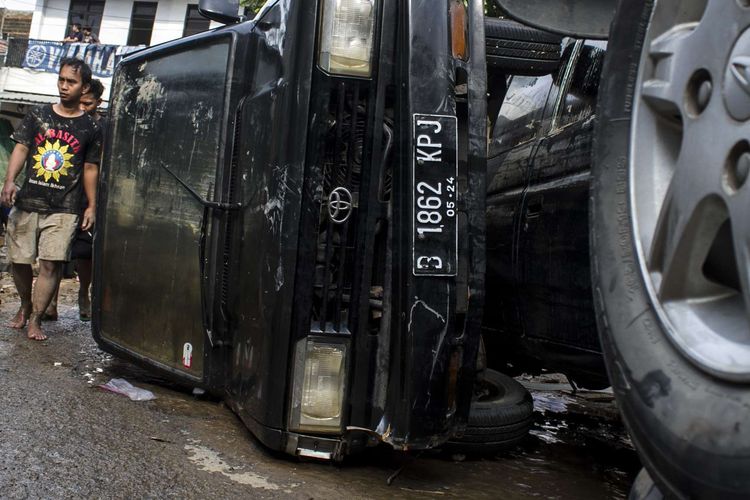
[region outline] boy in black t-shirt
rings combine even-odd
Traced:
[[[79,317],[80,321],[90,321],[91,311],[91,305],[89,291],[92,278],[92,247],[93,237],[92,230],[82,231],[79,226],[73,239],[71,250],[71,257],[75,262],[75,269],[78,275],[80,284],[78,297]],[[92,79],[88,92],[83,93],[80,100],[80,109],[90,115],[100,126],[103,139],[106,129],[103,118],[98,112],[98,108],[101,104],[104,90],[103,84],[97,79]],[[53,321],[58,319],[57,303],[59,291],[59,285],[42,319],[46,321]],[[84,209],[87,205],[87,200],[84,195],[82,201]]]
[[[9,216],[7,236],[13,277],[21,300],[21,306],[9,326],[20,329],[28,325],[28,338],[41,341],[47,338],[41,328],[41,318],[60,281],[63,261],[69,260],[71,242],[76,229],[81,211],[81,197],[84,190],[89,204],[83,212],[81,226],[83,230],[90,230],[94,223],[96,188],[101,146],[101,130],[97,123],[86,113],[80,110],[80,97],[90,86],[91,70],[84,62],[73,58],[62,60],[58,78],[59,104],[38,106],[32,109],[12,136],[17,143],[10,158],[5,182],[0,198],[4,205],[14,207]],[[26,162],[26,180],[17,193],[14,181]],[[32,264],[38,256],[40,266],[39,275],[32,294]]]

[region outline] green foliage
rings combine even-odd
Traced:
[[[256,12],[265,4],[266,0],[240,0],[240,5],[247,8],[252,11]]]
[[[493,17],[502,17],[502,12],[497,6],[494,0],[485,0],[484,4],[485,6],[485,15]]]

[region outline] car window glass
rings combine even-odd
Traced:
[[[568,89],[561,106],[559,119],[557,121],[557,127],[560,128],[580,120],[585,120],[594,114],[600,77],[606,48],[606,42],[600,41],[586,40],[581,49],[576,65],[570,75]]]
[[[559,68],[553,75],[553,81],[548,102],[553,104],[552,106],[548,105],[546,109],[545,119],[552,120],[555,110],[554,104],[564,85],[566,78],[570,71],[568,68],[574,55],[577,54],[578,40],[573,38],[565,38],[563,41]]]
[[[542,114],[553,79],[550,75],[537,77],[517,76],[512,77],[506,96],[499,113],[494,128],[491,149],[496,152],[509,150],[534,138],[540,126]]]

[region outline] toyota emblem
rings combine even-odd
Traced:
[[[343,187],[337,187],[329,194],[328,201],[328,210],[330,218],[334,223],[340,224],[345,222],[350,216],[352,209],[352,195],[350,191]]]

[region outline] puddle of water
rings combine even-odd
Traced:
[[[564,413],[568,410],[568,405],[575,400],[563,393],[557,392],[551,392],[533,391],[532,393],[534,405],[534,411],[545,415],[547,412],[556,413]]]
[[[189,454],[188,459],[195,464],[201,470],[213,473],[219,473],[240,484],[248,485],[254,488],[277,491],[281,489],[280,485],[270,482],[267,478],[253,472],[248,471],[242,472],[235,472],[236,469],[241,469],[241,467],[232,467],[220,458],[218,453],[204,446],[195,443],[193,444],[185,445],[184,448]]]
[[[574,394],[564,391],[544,391],[532,390],[536,420],[530,434],[547,443],[564,443],[572,445],[589,446],[593,443],[605,444],[613,449],[635,451],[619,416],[613,395],[609,392],[582,392]]]

